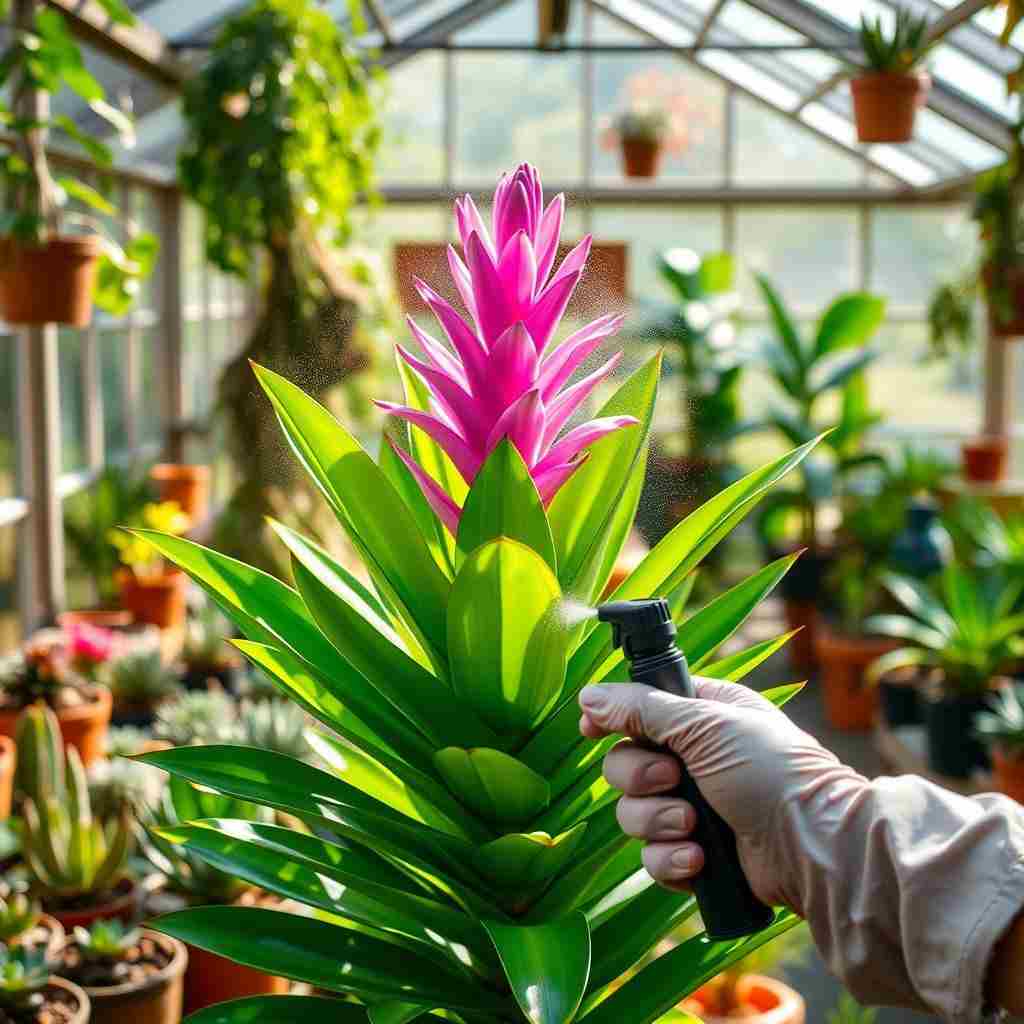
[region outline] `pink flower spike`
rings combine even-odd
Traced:
[[[488,398],[494,411],[494,419],[534,386],[538,360],[536,350],[531,339],[522,323],[516,323],[507,329],[494,344],[490,353],[491,389]]]
[[[564,425],[579,408],[600,382],[611,373],[621,360],[622,352],[618,351],[600,367],[560,394],[547,409],[547,421],[544,438],[544,447],[550,446]]]
[[[472,276],[475,301],[478,314],[478,325],[485,344],[489,347],[516,317],[508,307],[507,298],[497,268],[476,234],[470,236],[467,254],[467,265]]]
[[[461,511],[448,494],[440,486],[408,453],[389,438],[388,443],[414,476],[418,483],[424,496],[435,513],[454,538],[457,534]]]
[[[494,449],[502,438],[507,436],[516,446],[527,466],[533,467],[540,455],[544,429],[544,411],[538,391],[532,390],[523,395],[510,406],[505,411],[492,429],[485,446],[488,455]]]
[[[464,305],[474,321],[478,320],[475,298],[473,291],[472,280],[468,270],[453,246],[449,244],[447,248],[447,258],[450,273]]]
[[[433,311],[446,335],[458,354],[465,368],[467,379],[473,389],[485,385],[486,379],[485,359],[486,353],[478,337],[466,324],[450,304],[423,282],[417,279],[415,284],[420,295]]]
[[[496,259],[497,255],[489,233],[474,201],[469,194],[465,194],[461,200],[456,200],[456,215],[463,252],[467,250],[469,237],[473,232],[477,233],[492,259]]]
[[[537,472],[534,476],[535,483],[542,501],[545,506],[549,504],[557,492],[568,480],[589,458],[589,452],[583,452],[576,460]]]
[[[589,256],[592,243],[592,235],[587,235],[567,254],[558,268],[546,289],[552,289],[559,281],[568,276],[581,273]],[[542,299],[544,293],[540,293]]]
[[[457,425],[462,436],[472,444],[480,444],[486,435],[486,430],[481,422],[479,406],[465,389],[449,375],[426,364],[415,357],[400,345],[396,347],[401,358],[424,382],[434,398],[439,402],[453,424]]]
[[[516,233],[521,231],[532,240],[535,225],[532,222],[529,196],[522,181],[514,180],[505,194],[503,202],[495,207],[495,245],[500,254]]]
[[[407,325],[429,361],[436,368],[446,373],[468,390],[468,386],[463,366],[447,348],[426,332],[422,330],[411,316],[406,316]]]
[[[509,239],[502,252],[497,270],[506,299],[506,304],[511,307],[508,311],[517,321],[529,313],[535,290],[536,270],[533,247],[524,231],[519,231]]]
[[[561,192],[551,202],[543,213],[538,230],[535,247],[537,267],[536,278],[538,291],[543,288],[556,258],[564,214],[565,198]]]
[[[578,272],[572,275],[564,276],[552,283],[533,307],[526,321],[526,326],[539,353],[543,352],[553,335],[582,274]]]
[[[480,467],[481,460],[470,447],[466,440],[459,435],[435,415],[406,406],[375,399],[375,404],[384,411],[405,420],[423,430],[445,450],[466,482],[471,483]]]
[[[623,315],[608,315],[597,320],[575,332],[547,355],[542,362],[538,382],[542,389],[542,399],[546,404],[550,402],[576,369],[598,348],[605,339],[619,328],[624,319]]]
[[[638,424],[638,420],[631,416],[615,416],[595,419],[576,427],[550,448],[543,461],[535,467],[538,473],[553,466],[569,461],[583,449],[607,435],[624,427]]]

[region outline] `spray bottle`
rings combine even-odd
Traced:
[[[773,911],[755,897],[740,864],[735,834],[701,794],[695,782],[683,767],[681,784],[668,795],[686,800],[696,809],[697,824],[692,837],[704,850],[705,865],[693,881],[693,887],[708,936],[714,940],[735,939],[761,930],[773,921]],[[614,646],[623,648],[628,663],[631,680],[683,698],[694,698],[696,693],[684,655],[675,642],[677,633],[667,602],[661,598],[607,603],[597,608],[599,620],[612,625]]]

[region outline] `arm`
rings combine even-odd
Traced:
[[[586,688],[581,695],[583,734],[593,738],[616,733],[666,746],[682,760],[710,803],[735,830],[741,862],[755,893],[766,903],[786,905],[806,918],[823,959],[861,1002],[927,1009],[956,1024],[977,1024],[987,995],[1013,1009],[1020,1007],[1022,951],[1020,918],[1024,909],[1024,809],[1004,797],[989,795],[968,800],[916,777],[865,779],[847,767],[760,696],[737,684],[698,680],[698,699],[683,700],[636,685],[608,684]],[[625,740],[609,752],[604,765],[607,781],[625,793],[618,806],[618,820],[626,833],[647,840],[642,861],[653,878],[669,888],[684,889],[703,864],[702,852],[689,839],[694,809],[665,795],[678,780],[678,761]]]

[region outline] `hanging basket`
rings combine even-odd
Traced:
[[[905,143],[912,138],[917,110],[924,104],[931,86],[930,76],[923,72],[907,73],[876,72],[864,75],[850,81],[858,139],[862,143]]]
[[[626,178],[642,178],[649,179],[656,178],[659,174],[663,151],[663,146],[661,142],[647,139],[635,139],[622,138],[621,144],[623,172]]]
[[[1011,339],[1024,338],[1024,266],[1010,266],[1002,270],[1002,281],[998,280],[995,268],[991,263],[983,268],[982,279],[985,290],[990,332],[995,337],[1007,340]]]
[[[102,246],[101,240],[96,236],[65,236],[52,239],[40,245],[31,245],[10,237],[0,238],[0,317],[10,325],[38,326],[50,323],[58,323],[76,327],[88,327],[92,314],[92,298]]]

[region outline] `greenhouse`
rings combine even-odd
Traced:
[[[341,1024],[721,1024],[884,1024],[1024,1019],[1024,364],[1024,3],[1007,0],[0,0],[0,1024],[286,1024],[318,1018]]]

